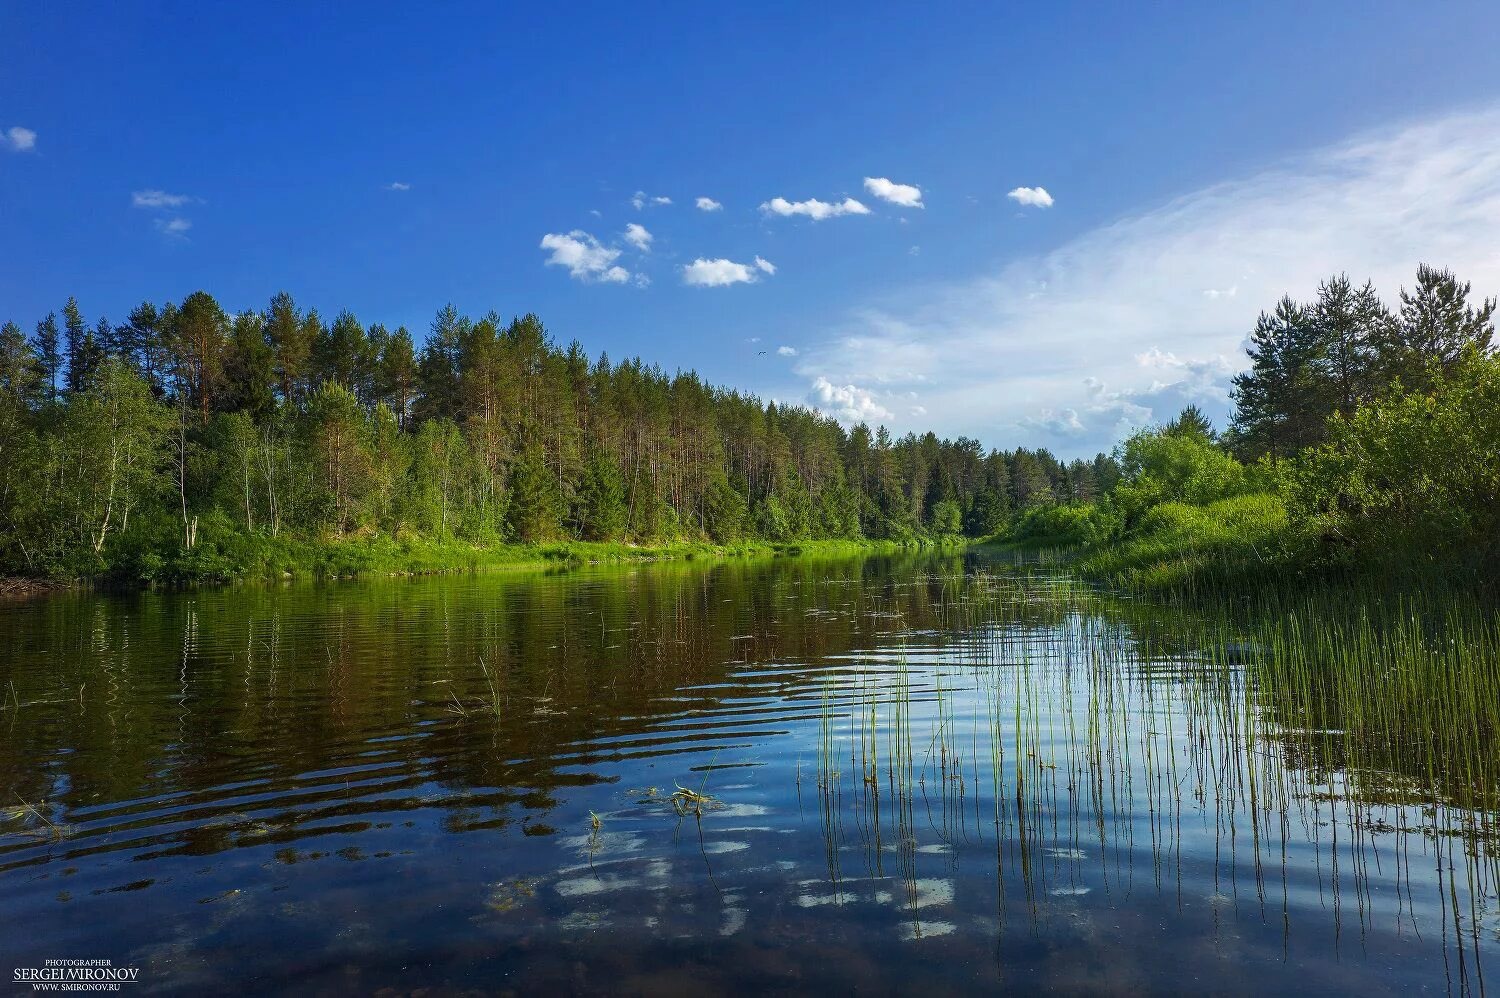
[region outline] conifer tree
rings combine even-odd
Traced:
[[[63,359],[58,327],[55,314],[51,313],[37,323],[33,346],[40,366],[43,379],[47,387],[49,400],[56,402],[58,395],[58,380],[63,368]]]
[[[1445,371],[1451,371],[1467,347],[1487,354],[1493,347],[1495,298],[1485,298],[1476,306],[1470,303],[1471,284],[1458,281],[1451,272],[1423,264],[1418,267],[1415,290],[1400,290],[1400,306],[1395,321],[1389,324],[1379,345],[1381,372],[1387,379],[1399,379],[1408,385],[1422,386],[1427,383],[1430,363]]]

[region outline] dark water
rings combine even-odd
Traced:
[[[140,968],[141,990],[183,993],[610,993],[1058,991],[1284,993],[1481,992],[1496,942],[1492,843],[1444,830],[1430,805],[1352,800],[1341,776],[1302,763],[1254,698],[1251,666],[1208,662],[1169,612],[1107,599],[967,555],[845,560],[793,559],[124,596],[67,596],[0,608],[0,973],[53,958],[103,958]]]

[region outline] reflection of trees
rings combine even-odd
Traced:
[[[869,644],[877,631],[940,626],[953,584],[936,577],[959,568],[954,558],[925,558],[917,575],[918,556],[873,560],[778,559],[528,574],[96,597],[74,595],[14,609],[0,640],[18,708],[3,718],[0,757],[10,794],[92,813],[65,848],[87,851],[109,833],[110,848],[204,852],[245,841],[278,841],[404,809],[443,805],[455,827],[493,826],[554,807],[554,790],[604,780],[593,768],[606,760],[763,736],[779,729],[773,711],[759,713],[725,682],[733,670],[758,661],[835,654]]]

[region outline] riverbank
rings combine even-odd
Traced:
[[[1493,566],[1478,549],[1467,552],[1417,549],[1408,544],[1355,548],[1343,542],[1326,520],[1294,518],[1281,496],[1256,492],[1199,505],[1169,501],[1148,508],[1128,530],[1093,502],[1032,511],[983,544],[993,550],[1011,551],[1068,567],[1081,576],[1119,591],[1167,601],[1200,602],[1245,601],[1271,591],[1283,595],[1334,590],[1387,595],[1444,591],[1494,595],[1498,585]]]
[[[905,541],[855,540],[744,541],[732,544],[687,541],[653,544],[571,541],[537,544],[476,545],[462,542],[359,537],[327,541],[282,537],[194,550],[168,562],[143,560],[108,575],[67,578],[0,578],[0,598],[22,599],[70,588],[108,587],[131,588],[158,585],[220,585],[297,580],[323,580],[531,570],[600,564],[810,555],[837,556],[966,546],[971,540],[960,537],[924,538]]]
[[[70,584],[65,581],[24,578],[0,577],[0,603],[16,600],[22,600],[68,588]]]

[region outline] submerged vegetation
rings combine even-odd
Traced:
[[[1117,486],[1092,501],[1026,510],[1005,535],[1009,540],[1081,549],[1084,571],[1129,586],[1165,591],[1228,583],[1239,585],[1334,575],[1421,576],[1436,573],[1492,585],[1500,558],[1500,359],[1492,350],[1494,300],[1470,304],[1468,287],[1447,273],[1422,266],[1415,291],[1401,291],[1399,312],[1388,314],[1368,284],[1358,289],[1342,276],[1323,283],[1312,306],[1284,299],[1272,314],[1262,316],[1251,339],[1251,369],[1236,379],[1234,422],[1221,437],[1193,406],[1169,424],[1136,432],[1116,451],[1122,475]]]

